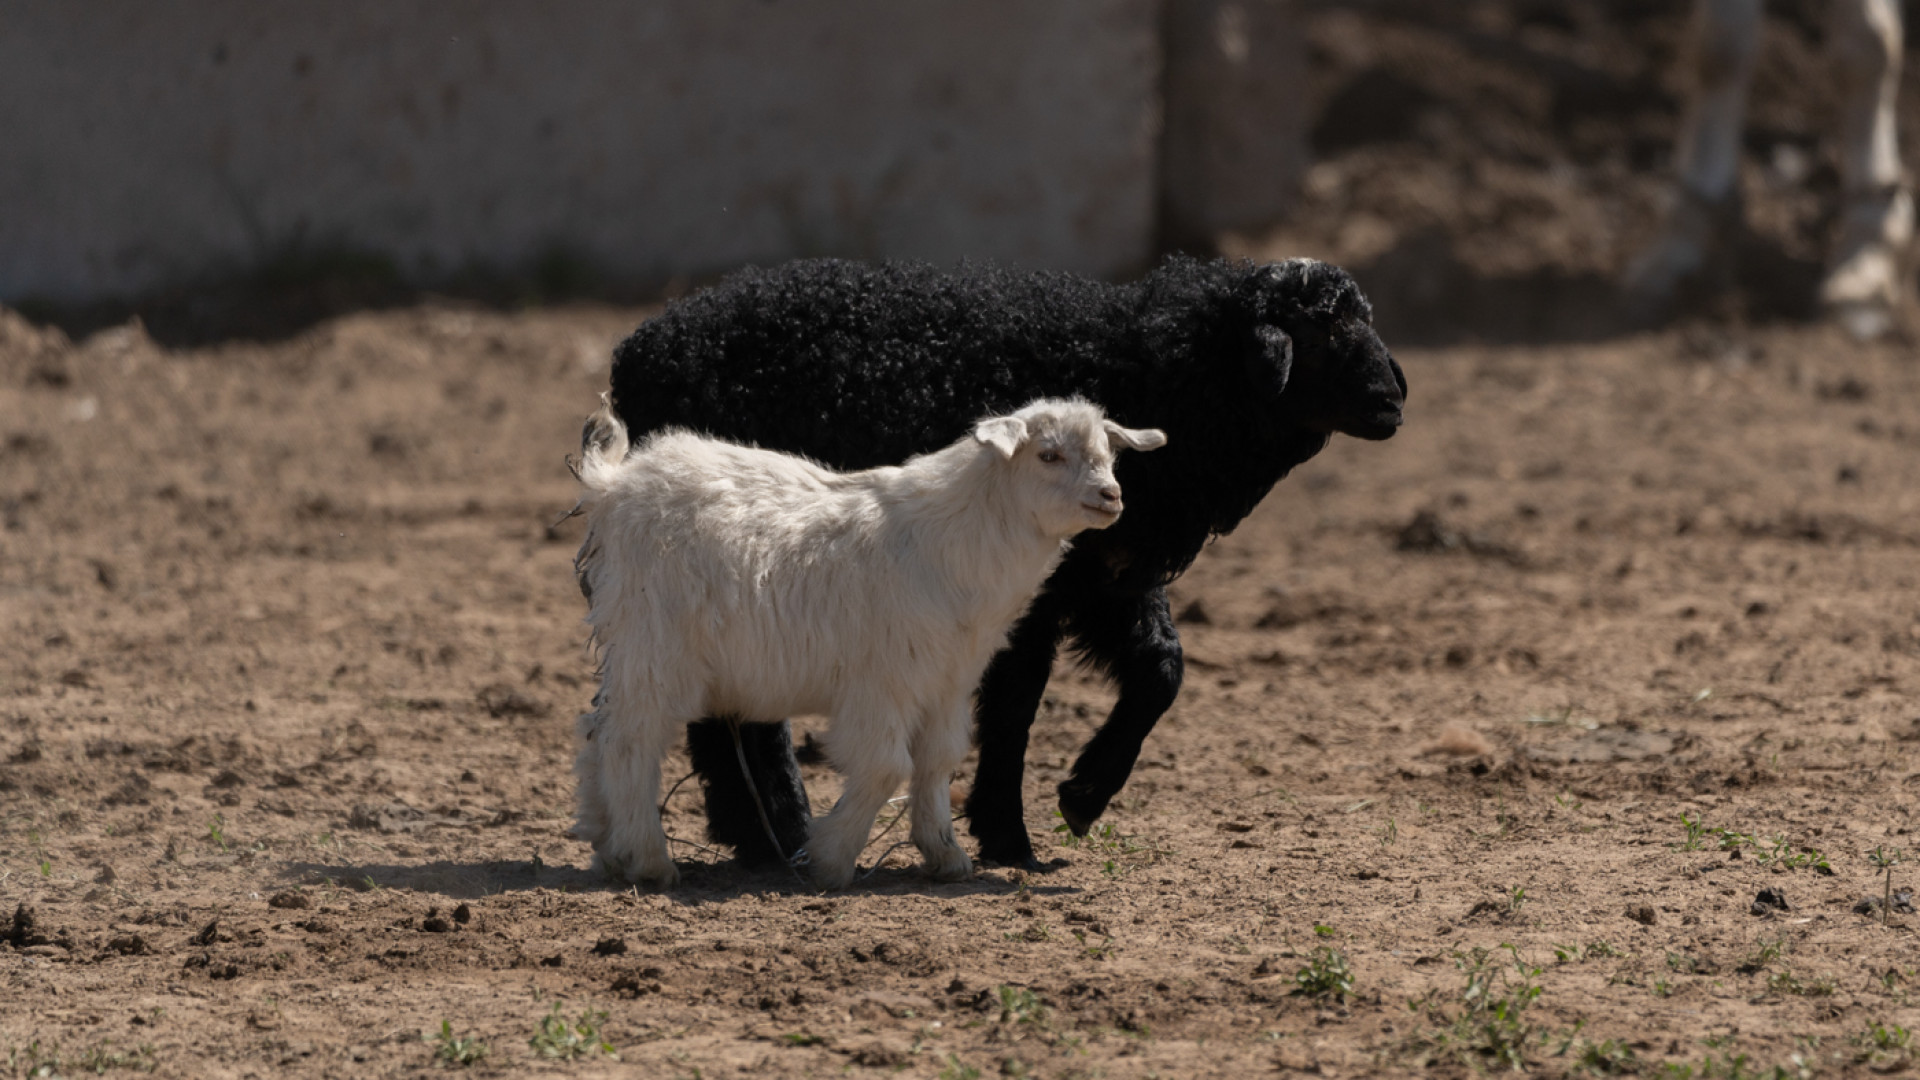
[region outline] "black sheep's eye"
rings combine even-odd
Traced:
[[[1038,454],[1038,458],[1041,462],[1051,464],[1056,464],[1060,463],[1064,460],[1063,456],[1059,451],[1051,449],[1041,449]]]

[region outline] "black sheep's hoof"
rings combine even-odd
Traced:
[[[1006,867],[1035,871],[1043,869],[1036,857],[1023,829],[1015,839],[1011,837],[992,840],[982,840],[977,858],[981,862]]]
[[[1096,800],[1083,796],[1078,796],[1063,790],[1058,807],[1060,815],[1074,836],[1079,837],[1087,836],[1092,826],[1105,810],[1106,800]]]

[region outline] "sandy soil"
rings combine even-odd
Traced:
[[[587,849],[569,839],[571,719],[592,694],[570,558],[579,533],[563,458],[604,381],[607,350],[647,309],[581,305],[508,312],[431,298],[360,312],[352,290],[258,310],[251,295],[155,305],[146,324],[73,318],[64,332],[0,311],[0,727],[0,1046],[9,1076],[147,1068],[167,1076],[392,1076],[434,1072],[472,1038],[489,1048],[474,1074],[843,1075],[1110,1077],[1482,1072],[1845,1075],[1908,1067],[1903,1033],[1920,1026],[1916,916],[1854,911],[1883,890],[1875,849],[1920,860],[1920,356],[1907,338],[1868,347],[1793,320],[1818,269],[1826,194],[1811,31],[1788,10],[1769,29],[1746,174],[1751,258],[1678,329],[1623,333],[1606,285],[1653,219],[1672,96],[1657,74],[1679,32],[1671,4],[1638,4],[1610,23],[1575,3],[1378,3],[1313,8],[1322,161],[1292,225],[1228,245],[1259,254],[1324,253],[1357,267],[1413,385],[1406,431],[1384,445],[1342,440],[1297,473],[1178,584],[1189,681],[1098,835],[1074,845],[1048,838],[1057,869],[934,885],[898,850],[855,888],[827,896],[706,852],[691,784],[668,806],[687,881],[670,895],[620,890],[587,872]],[[1051,829],[1049,792],[1111,701],[1103,686],[1063,667],[1036,728],[1027,803],[1036,834]],[[598,1029],[573,1061],[542,1022],[556,1013]],[[816,806],[836,793],[829,770],[808,768]]]

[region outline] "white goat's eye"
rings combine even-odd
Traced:
[[[1058,450],[1046,448],[1040,450],[1038,454],[1038,458],[1042,463],[1055,464],[1060,463],[1064,460],[1063,456]]]

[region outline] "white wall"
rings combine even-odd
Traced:
[[[323,3],[252,0],[7,0],[0,4],[0,300],[97,298],[244,269],[290,249],[341,246],[390,254],[407,274],[428,281],[472,264],[514,272],[559,245],[616,274],[654,279],[806,254],[993,259],[1107,275],[1135,270],[1151,254],[1158,142],[1159,5],[1153,0],[338,0]]]

